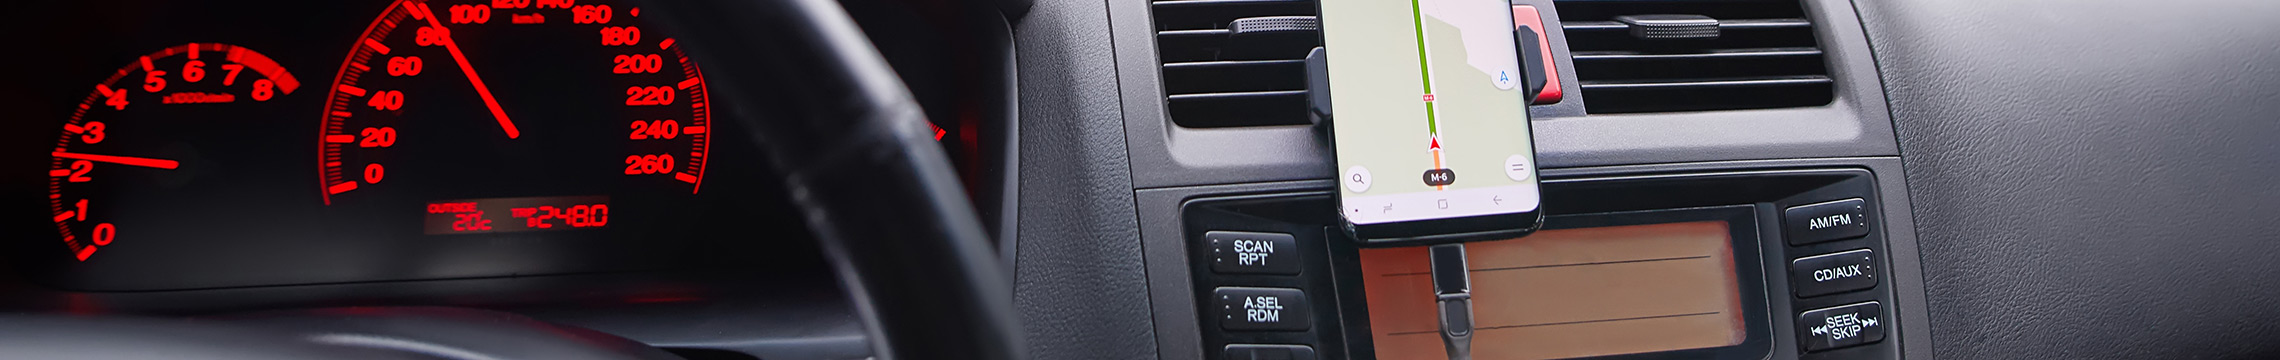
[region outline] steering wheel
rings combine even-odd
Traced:
[[[877,359],[1018,359],[1022,350],[1012,315],[1010,284],[944,153],[933,143],[920,107],[839,4],[826,0],[658,0],[645,3],[684,33],[711,45],[690,54],[704,60],[718,117],[742,122],[771,157],[767,166],[777,170],[832,263],[864,324]],[[271,358],[672,359],[672,354],[615,336],[481,310],[428,308],[366,308],[307,311],[179,322],[116,318],[0,316],[0,358],[108,358],[131,357],[263,359]]]

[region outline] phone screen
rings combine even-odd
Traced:
[[[1531,213],[1539,209],[1540,199],[1521,61],[1516,51],[1513,12],[1506,0],[1321,0],[1320,7],[1330,98],[1336,109],[1331,131],[1341,187],[1341,214],[1354,226]],[[1533,222],[1508,224],[1515,229],[1536,226]],[[1447,229],[1451,231],[1479,231],[1491,229]]]

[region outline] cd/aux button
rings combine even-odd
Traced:
[[[1875,287],[1878,283],[1875,273],[1876,264],[1874,252],[1868,249],[1801,258],[1793,261],[1790,271],[1791,284],[1798,297],[1810,297],[1871,288]]]

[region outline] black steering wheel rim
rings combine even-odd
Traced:
[[[947,157],[932,139],[924,114],[903,84],[840,5],[830,0],[711,0],[707,1],[651,1],[649,6],[671,9],[673,23],[708,45],[691,53],[706,65],[708,85],[716,91],[716,116],[741,122],[767,154],[831,261],[870,336],[878,359],[1018,359],[1022,349],[1012,312],[1009,280]]]

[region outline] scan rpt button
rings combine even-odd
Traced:
[[[1280,233],[1245,232],[1231,231],[1210,231],[1203,236],[1210,250],[1211,269],[1216,274],[1259,274],[1292,275],[1300,273],[1297,243],[1292,235]]]

